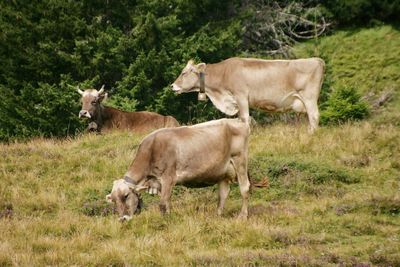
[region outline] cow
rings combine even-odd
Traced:
[[[77,91],[81,96],[82,108],[79,113],[79,118],[84,117],[90,120],[89,121],[88,130],[97,132],[106,131],[110,131],[114,129],[125,130],[131,130],[139,133],[166,127],[176,127],[180,125],[175,118],[171,116],[165,116],[152,112],[143,111],[139,112],[127,112],[119,110],[115,108],[104,106],[101,102],[107,98],[107,94],[104,90],[104,84],[98,92],[96,89],[86,89],[84,92],[77,87]]]
[[[318,127],[319,119],[318,100],[323,80],[325,62],[319,58],[287,60],[266,60],[250,58],[240,58],[234,57],[215,64],[200,63],[195,65],[193,59],[189,61],[181,73],[171,86],[174,92],[181,93],[200,91],[199,100],[206,99],[205,95],[208,96],[217,109],[228,115],[232,116],[239,112],[239,118],[249,123],[249,106],[269,112],[280,112],[290,110],[300,113],[307,113],[311,133]]]
[[[161,187],[160,202],[159,206],[161,214],[169,213],[171,193],[174,186],[180,184],[190,187],[200,187],[218,184],[219,190],[218,215],[222,215],[224,204],[229,192],[231,182],[238,181],[242,198],[242,207],[238,218],[248,218],[248,203],[250,182],[247,174],[248,154],[248,139],[250,132],[249,125],[237,119],[221,119],[190,126],[183,126],[176,128],[168,128],[156,130],[145,137],[139,145],[136,155],[124,177],[115,181],[111,194],[107,195],[106,200],[115,202],[119,206],[118,211],[121,220],[130,220],[135,211],[135,203],[137,203],[138,193],[144,190],[156,191]],[[153,181],[153,185],[148,185],[149,181]],[[156,186],[159,181],[160,187]]]

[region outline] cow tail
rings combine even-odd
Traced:
[[[324,76],[326,67],[325,61],[323,59],[319,58],[322,68],[321,78],[320,79],[319,93],[319,95],[322,88],[322,85],[324,80]]]

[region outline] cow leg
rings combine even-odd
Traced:
[[[314,101],[306,101],[304,102],[306,109],[307,113],[309,122],[309,132],[312,133],[317,129],[319,122],[319,112],[317,103]]]
[[[236,99],[238,105],[239,111],[239,118],[244,122],[248,124],[250,123],[249,108],[248,97],[240,97]]]
[[[248,202],[249,196],[250,184],[247,173],[247,162],[244,156],[242,155],[237,157],[233,158],[233,162],[236,170],[239,186],[242,197],[242,206],[241,211],[239,215],[239,219],[247,219],[248,215]]]
[[[301,114],[302,113],[296,112],[295,115],[295,125],[298,126],[300,125],[301,117],[300,118]]]
[[[229,182],[226,180],[224,180],[219,182],[219,196],[218,211],[218,215],[221,216],[223,211],[224,206],[226,199],[228,196],[230,189]]]
[[[161,193],[160,202],[159,206],[161,214],[163,215],[166,213],[170,213],[170,200],[172,192],[173,186],[172,179],[167,179],[163,178],[162,180],[161,178],[162,183],[161,188]]]

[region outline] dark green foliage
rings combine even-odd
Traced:
[[[336,0],[324,1],[318,0],[317,2],[325,6],[328,11],[337,23],[344,26],[351,26],[364,25],[370,23],[375,23],[379,21],[392,22],[399,23],[400,4],[400,0],[379,0],[381,1],[373,0]]]
[[[115,2],[93,1],[89,2],[46,0],[44,1],[4,1],[0,3],[0,120],[0,140],[9,140],[16,137],[49,136],[66,136],[84,128],[77,117],[80,108],[79,95],[67,84],[99,88],[103,83],[111,93],[110,105],[129,110],[151,110],[176,117],[182,122],[192,122],[217,117],[217,113],[211,104],[198,104],[194,93],[177,97],[172,94],[169,86],[177,76],[188,59],[193,58],[207,62],[215,62],[237,54],[241,36],[240,17],[234,12],[237,1],[183,1],[179,0],[159,1],[121,1]]]
[[[343,123],[343,122],[363,119],[369,115],[369,107],[367,103],[361,99],[360,95],[354,88],[350,88],[340,87],[332,92],[329,97],[328,100],[321,105],[321,116],[320,121],[322,125]]]

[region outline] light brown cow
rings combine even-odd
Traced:
[[[78,88],[76,89],[82,96],[82,108],[79,113],[79,117],[85,117],[89,119],[89,123],[88,130],[100,132],[103,131],[109,131],[113,129],[128,130],[132,130],[136,132],[145,132],[151,130],[167,127],[177,127],[179,124],[176,119],[171,116],[165,116],[152,112],[143,111],[139,112],[127,112],[119,110],[115,108],[105,106],[101,103],[107,97],[107,93],[104,92],[104,86],[98,91],[95,89],[88,89],[83,91]]]
[[[244,121],[249,122],[249,106],[269,112],[275,112],[292,110],[298,113],[307,113],[311,132],[318,128],[319,118],[318,101],[324,74],[324,61],[319,58],[288,60],[267,60],[248,58],[230,58],[219,63],[213,64],[200,63],[195,65],[191,59],[172,85],[172,90],[179,93],[199,91],[203,81],[205,93],[219,110],[229,115],[235,115],[239,110],[239,117]],[[205,98],[204,94],[199,94],[199,99]]]
[[[157,186],[145,184],[151,179],[157,179],[161,186],[160,212],[164,213],[170,211],[170,200],[172,189],[175,184],[198,187],[219,184],[219,194],[218,215],[222,214],[225,201],[229,193],[230,181],[238,180],[243,202],[239,217],[247,219],[248,211],[248,201],[250,184],[247,173],[249,125],[237,119],[223,119],[190,126],[186,126],[175,128],[161,129],[153,132],[144,138],[139,147],[136,156],[125,175],[123,180],[116,180],[111,194],[106,198],[115,202],[120,206],[119,211],[120,220],[130,219],[134,213],[137,193],[142,190],[152,188],[157,188]]]

